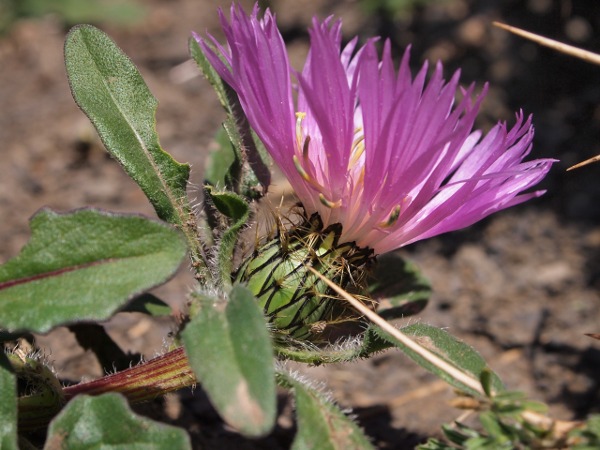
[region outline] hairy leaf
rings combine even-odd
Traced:
[[[411,337],[419,344],[453,366],[460,371],[472,377],[476,380],[479,380],[483,371],[489,371],[486,363],[479,353],[470,346],[449,334],[445,331],[436,327],[424,324],[414,324],[401,328],[402,332]],[[480,396],[481,394],[456,379],[445,371],[434,365],[396,339],[375,327],[375,332],[382,338],[394,344],[419,365],[442,379],[454,387],[470,394]],[[495,392],[503,391],[504,387],[499,377],[494,373],[490,371],[489,378],[489,383]]]
[[[281,372],[277,374],[278,383],[284,387],[291,388],[294,392],[296,403],[296,410],[298,429],[297,434],[292,445],[292,450],[307,450],[311,449],[328,450],[369,450],[374,448],[360,428],[331,401],[321,393],[295,378]]]
[[[223,128],[220,128],[215,137],[215,148],[207,157],[206,169],[204,175],[205,182],[212,186],[221,189],[238,190],[239,172],[239,160],[229,139],[227,134]]]
[[[315,365],[349,362],[359,358],[367,358],[374,354],[394,346],[387,340],[381,338],[375,330],[377,328],[369,324],[361,336],[357,336],[354,345],[331,345],[320,348],[303,345],[293,346],[288,343],[275,343],[275,351],[279,358]]]
[[[241,285],[235,285],[226,301],[206,297],[198,299],[200,308],[197,314],[187,325],[182,334],[184,344],[191,367],[217,410],[224,420],[247,436],[261,436],[267,434],[273,427],[276,415],[276,395],[273,362],[273,353],[270,338],[262,312],[250,291]]]
[[[120,215],[89,209],[85,209],[66,214],[60,214],[47,210],[42,210],[31,219],[32,237],[19,255],[0,267],[0,326],[9,330],[26,330],[45,332],[58,325],[84,320],[104,320],[108,318],[134,296],[146,290],[163,283],[173,275],[184,258],[186,251],[185,243],[177,231],[165,224],[138,216]]]
[[[152,203],[160,218],[175,224],[182,224],[189,214],[186,199],[186,187],[190,169],[188,165],[178,163],[160,147],[155,127],[155,115],[157,103],[134,65],[105,33],[89,25],[81,25],[73,28],[68,34],[65,45],[65,59],[68,78],[74,99],[95,126],[106,148],[123,166],[126,171],[139,185]]]
[[[48,450],[61,448],[78,449],[157,449],[169,450],[174,449],[192,449],[189,437],[184,430],[164,424],[136,415],[129,407],[125,399],[118,394],[111,393],[94,397],[81,395],[71,400],[63,410],[52,422],[49,428],[47,440],[44,449]]]
[[[250,213],[250,208],[243,198],[238,195],[231,192],[218,192],[207,186],[206,191],[217,210],[230,219],[231,225],[223,234],[220,239],[218,254],[218,267],[222,284],[227,288],[231,288],[231,276],[235,246],[239,233],[248,220]]]
[[[236,93],[222,80],[207,60],[196,40],[192,38],[190,42],[190,54],[213,88],[228,116],[223,125],[227,135],[232,145],[238,164],[229,165],[229,171],[225,174],[220,174],[219,179],[227,178],[233,181],[231,187],[236,193],[241,194],[248,198],[255,199],[262,197],[269,187],[271,178],[269,167],[271,159],[263,144],[252,130],[243,111]]]
[[[17,417],[16,378],[11,368],[11,366],[5,354],[0,351],[0,445],[0,449],[14,450],[18,450],[17,439]]]

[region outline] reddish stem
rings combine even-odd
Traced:
[[[57,397],[57,404],[50,406],[38,402],[31,396],[26,404],[21,404],[19,410],[19,425],[22,430],[31,430],[44,427],[60,409],[65,402],[80,394],[97,395],[109,392],[118,392],[125,396],[130,403],[138,403],[150,400],[176,390],[194,385],[196,380],[182,346],[163,355],[131,368],[92,381],[62,388],[62,397]]]
[[[123,394],[132,404],[150,400],[176,390],[195,384],[196,380],[188,361],[184,349],[181,347],[139,365],[101,378],[93,381],[82,383],[64,388],[63,392],[67,401],[78,394],[97,395],[108,392],[117,392]]]

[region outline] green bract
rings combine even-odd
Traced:
[[[257,248],[252,256],[245,261],[237,275],[237,280],[245,282],[256,297],[278,333],[298,339],[317,340],[327,326],[347,321],[356,321],[359,317],[356,312],[347,307],[345,301],[339,298],[310,268],[317,270],[327,278],[353,294],[360,296],[365,292],[365,280],[371,261],[371,251],[367,249],[360,249],[351,243],[339,244],[340,226],[334,225],[322,231],[322,224],[318,216],[314,216],[288,231],[280,229],[277,236]]]

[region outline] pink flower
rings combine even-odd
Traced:
[[[468,226],[492,213],[541,195],[543,191],[521,194],[546,176],[554,160],[544,159],[522,162],[531,150],[534,131],[530,118],[517,113],[516,123],[510,130],[505,123],[498,123],[485,137],[480,130],[471,130],[485,91],[473,99],[473,85],[462,91],[461,101],[455,102],[459,79],[457,71],[448,82],[443,79],[442,65],[438,63],[430,79],[426,82],[427,62],[413,79],[409,69],[409,50],[404,53],[398,72],[394,70],[388,40],[384,45],[382,59],[378,57],[373,38],[357,51],[357,38],[341,49],[341,21],[314,19],[310,29],[311,47],[302,73],[295,73],[290,66],[284,42],[272,14],[267,10],[260,19],[257,5],[249,17],[238,5],[232,5],[230,22],[219,12],[228,47],[221,46],[211,35],[212,45],[195,35],[209,61],[222,78],[236,91],[249,122],[288,179],[308,214],[318,213],[325,227],[337,223],[342,225],[340,243],[355,242],[358,247],[373,249],[375,254],[385,253],[419,240]]]

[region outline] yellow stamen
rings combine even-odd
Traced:
[[[365,171],[365,167],[363,166],[359,174],[356,184],[358,186],[364,185]]]
[[[354,139],[352,147],[352,151],[351,158],[349,162],[349,169],[358,162],[365,150],[364,139],[364,134]],[[354,136],[359,135],[362,131],[362,127],[358,127],[354,129]]]
[[[394,208],[386,221],[379,224],[380,228],[388,228],[392,226],[397,222],[401,212],[401,205],[398,205],[394,207]]]
[[[309,174],[304,168],[296,155],[293,155],[293,161],[296,169],[302,178],[314,188],[318,191],[323,191],[324,189],[316,180],[312,178]]]
[[[302,112],[296,112],[296,134],[297,144],[298,148],[302,148],[302,120],[306,117],[306,113]]]
[[[331,209],[337,208],[341,206],[341,200],[339,200],[335,202],[333,202],[325,198],[325,196],[321,193],[320,192],[319,197],[319,198],[322,204]]]
[[[306,171],[305,171],[296,155],[293,155],[293,161],[296,169],[304,180],[310,183],[314,182],[313,181]]]
[[[306,112],[296,112],[296,134],[297,148],[298,150],[302,149],[302,163],[297,155],[293,155],[294,166],[304,181],[308,183],[319,192],[319,198],[322,204],[331,209],[341,207],[341,200],[334,202],[327,199],[323,194],[324,189],[308,172],[303,165],[303,163],[310,169],[309,148],[311,139],[309,135],[303,138],[302,121],[306,116]],[[359,139],[355,145],[360,145],[363,139]],[[359,158],[362,151],[364,150],[359,150]]]
[[[357,163],[364,152],[365,151],[364,138],[365,137],[361,137],[353,142],[353,150],[351,160],[350,162],[352,166],[353,165]]]

